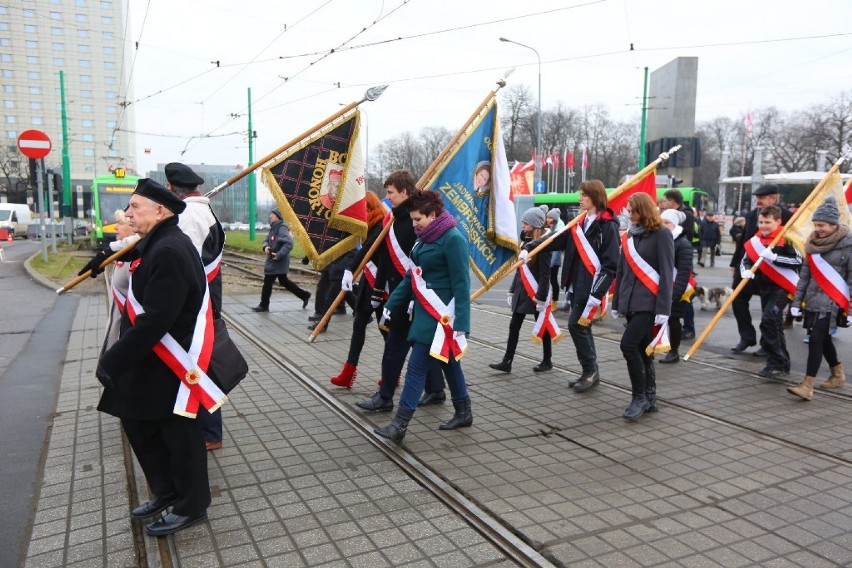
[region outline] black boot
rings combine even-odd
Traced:
[[[533,372],[542,372],[552,370],[553,366],[550,358],[546,358],[539,364],[533,368]]]
[[[658,412],[658,407],[656,397],[656,381],[655,366],[653,361],[650,361],[645,368],[646,380],[645,395],[648,405],[647,412]]]
[[[389,412],[393,411],[394,405],[392,399],[385,399],[381,397],[380,392],[376,392],[372,397],[355,403],[356,406],[364,410],[379,412]]]
[[[631,404],[625,411],[623,415],[624,419],[631,422],[636,422],[648,408],[648,402],[643,391],[641,394],[633,394]]]
[[[389,424],[375,429],[374,432],[380,436],[391,440],[396,443],[400,443],[403,439],[406,433],[407,427],[415,411],[400,407],[397,411],[397,413]]]
[[[434,404],[440,404],[446,401],[446,395],[443,390],[435,392],[424,392],[424,393],[418,403],[418,407],[423,406]]]
[[[512,368],[512,359],[508,359],[504,357],[503,362],[493,364],[489,364],[489,367],[493,369],[507,373],[510,373]]]
[[[472,425],[473,420],[470,397],[460,401],[453,401],[455,413],[451,420],[439,426],[439,430],[449,430],[464,427],[468,427]]]

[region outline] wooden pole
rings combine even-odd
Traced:
[[[126,246],[117,252],[114,253],[103,261],[99,266],[99,268],[103,269],[113,262],[132,250],[138,241],[137,241]],[[60,295],[66,291],[71,289],[91,276],[92,270],[88,270],[81,275],[75,278],[56,290],[56,293]]]
[[[682,146],[678,145],[663,153],[656,159],[619,186],[608,197],[608,202],[618,197],[626,191],[630,189],[647,174],[652,171],[664,160],[668,159],[669,155],[679,150]],[[568,231],[578,223],[583,216],[581,215],[574,218],[561,229],[551,235],[529,253],[528,258],[531,258],[540,252],[549,245],[557,237]],[[519,259],[499,278],[490,283],[483,286],[471,295],[470,299],[471,303],[484,293],[500,280],[524,264],[524,261]]]
[[[768,246],[769,251],[784,237],[787,230],[792,227],[810,204],[815,200],[819,198],[829,178],[838,171],[845,158],[841,157],[836,162],[787,222]],[[683,359],[687,362],[700,347],[721,318],[745,286],[749,283],[749,279],[743,278],[709,323],[698,337]],[[749,270],[755,275],[764,259],[760,256]]]

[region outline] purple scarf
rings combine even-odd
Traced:
[[[453,216],[445,210],[439,215],[423,229],[419,231],[415,226],[415,232],[420,240],[425,243],[433,243],[447,231],[456,226],[456,222]]]

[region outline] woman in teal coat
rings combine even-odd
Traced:
[[[413,301],[412,323],[408,336],[412,349],[397,413],[390,423],[374,431],[378,434],[397,442],[401,442],[424,389],[426,377],[431,366],[433,357],[438,359],[450,388],[455,414],[450,421],[439,426],[443,430],[470,426],[473,420],[470,400],[459,360],[466,348],[466,335],[470,330],[470,308],[469,253],[467,240],[455,227],[455,220],[444,208],[440,196],[432,191],[415,192],[410,198],[410,215],[418,238],[410,254],[414,265],[391,295],[385,307],[385,316]]]

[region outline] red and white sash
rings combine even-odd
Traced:
[[[423,307],[437,322],[435,334],[430,349],[430,356],[447,363],[451,356],[458,361],[464,354],[467,348],[466,336],[462,335],[456,338],[453,327],[453,322],[455,318],[455,298],[451,299],[449,304],[445,304],[440,298],[435,291],[428,287],[422,276],[422,269],[415,265],[411,272],[412,289],[416,298]]]
[[[199,404],[203,405],[210,413],[214,412],[229,399],[210,378],[206,373],[212,352],[214,340],[214,331],[212,321],[212,307],[210,303],[209,290],[206,286],[201,308],[198,313],[189,350],[185,350],[168,332],[152,350],[175,374],[181,382],[173,413],[192,418],[196,417]],[[131,324],[135,324],[136,318],[144,313],[144,309],[133,294],[132,277],[131,273],[126,306]]]
[[[223,253],[223,249],[216,258],[212,260],[209,264],[204,266],[205,273],[206,277],[208,283],[212,282],[218,274],[220,270]]]
[[[625,233],[622,239],[622,251],[629,266],[638,280],[656,296],[659,290],[659,275],[651,265],[641,257],[635,247],[634,240]]]
[[[811,273],[819,286],[826,295],[839,306],[841,311],[845,314],[848,314],[850,309],[849,289],[846,281],[820,254],[815,253],[808,255],[808,262]]]
[[[113,298],[114,304],[117,308],[120,314],[123,314],[125,310],[126,296],[122,292],[118,290],[115,284],[114,277],[111,283],[111,290]],[[124,261],[115,261],[115,267],[118,268],[122,267],[124,265]]]
[[[686,288],[679,301],[686,302],[690,302],[695,290],[697,283],[694,276],[694,274],[691,270],[688,279]],[[677,268],[673,268],[673,282],[676,282],[678,273]]]
[[[587,213],[583,213],[581,220],[571,228],[571,235],[580,258],[583,265],[592,277],[592,289],[600,274],[601,268],[601,264],[598,256],[586,237],[584,232],[581,227],[585,222]],[[587,326],[597,319],[601,319],[606,313],[608,306],[608,293],[601,298],[601,304],[597,306],[587,303],[578,321],[578,325]]]
[[[377,265],[371,260],[365,264],[364,269],[364,275],[369,285],[373,290],[375,287],[378,269]],[[385,285],[385,289],[383,292],[383,300],[386,301],[389,297],[389,289],[387,283]]]
[[[667,321],[666,323],[658,326],[654,326],[656,331],[655,336],[650,344],[646,348],[646,354],[650,356],[655,353],[665,353],[670,351],[671,349],[669,337],[669,325]]]
[[[392,227],[386,236],[386,243],[389,255],[394,266],[400,276],[404,276],[407,272],[413,268],[414,264],[406,252],[400,244]],[[392,216],[390,213],[383,219],[383,227],[390,221]]]
[[[550,290],[545,302],[546,308],[538,313],[531,336],[531,340],[537,343],[547,334],[551,337],[553,342],[555,343],[562,339],[563,335],[552,312],[552,290]],[[532,301],[536,304],[536,296],[538,288],[538,283],[527,264],[523,264],[519,269],[520,279],[526,292]]]
[[[785,290],[789,294],[795,294],[798,278],[798,274],[792,269],[781,267],[770,261],[764,258],[758,268],[774,283]],[[744,246],[746,253],[753,264],[756,264],[761,253],[768,248],[760,241],[760,236],[755,235]]]

